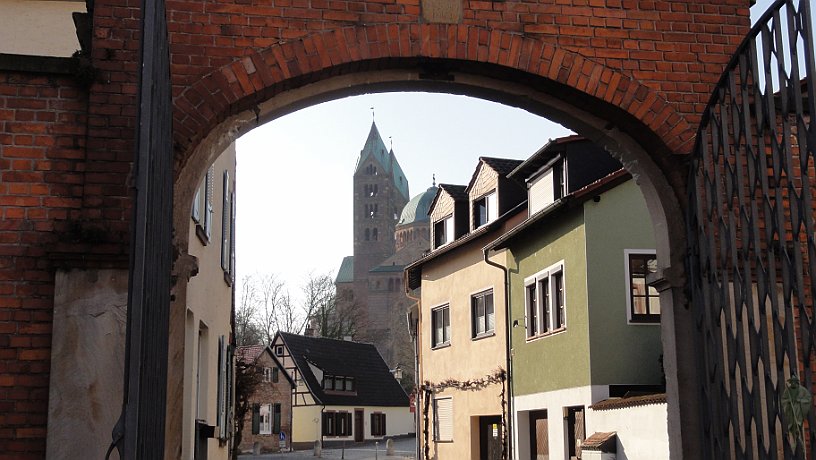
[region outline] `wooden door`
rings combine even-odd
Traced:
[[[530,413],[530,452],[532,460],[549,460],[549,446],[547,410],[535,411]]]
[[[356,442],[364,442],[364,409],[355,409],[354,414],[354,438]]]

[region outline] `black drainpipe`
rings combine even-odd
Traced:
[[[512,364],[511,358],[512,342],[512,324],[510,314],[509,271],[507,267],[489,260],[488,254],[490,250],[489,246],[483,249],[483,257],[486,264],[493,266],[502,270],[504,274],[504,293],[506,324],[506,345],[505,349],[506,359],[508,399],[508,411],[506,423],[509,428],[508,439],[506,440],[508,448],[508,458],[513,458],[513,439],[514,423],[510,422],[514,418],[513,405]]]

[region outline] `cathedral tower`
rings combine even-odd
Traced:
[[[403,208],[409,200],[408,182],[392,150],[387,149],[374,122],[372,123],[368,137],[357,161],[353,180],[354,194],[353,203],[354,221],[353,238],[354,260],[353,264],[354,298],[356,302],[366,305],[370,270],[378,265],[395,253],[395,226]]]

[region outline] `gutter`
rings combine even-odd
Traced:
[[[509,271],[507,267],[490,260],[488,254],[490,250],[489,245],[483,249],[483,259],[486,264],[501,269],[504,274],[504,288],[506,335],[506,342],[505,353],[507,373],[508,403],[508,417],[510,420],[505,421],[509,431],[507,437],[508,458],[513,458],[513,443],[515,426],[511,421],[514,416],[514,403],[512,379],[512,363],[511,359],[512,341],[512,327],[510,319],[510,297],[509,288],[510,284]]]
[[[419,409],[420,395],[419,387],[421,383],[421,377],[419,363],[419,316],[421,299],[413,296],[410,289],[408,289],[407,276],[405,276],[404,285],[406,288],[405,293],[408,298],[416,302],[417,312],[416,322],[412,320],[410,309],[406,314],[406,319],[408,323],[409,333],[413,340],[414,352],[414,372],[415,386],[414,390],[415,396],[414,402],[415,408],[414,416],[415,430],[415,452],[417,460],[422,460],[421,453],[421,447],[419,442],[420,422],[420,413]]]

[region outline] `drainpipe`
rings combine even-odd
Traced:
[[[418,317],[414,320],[411,315],[410,309],[406,314],[406,319],[408,323],[409,334],[412,338],[414,349],[414,374],[415,386],[414,391],[415,395],[414,402],[415,410],[414,414],[415,430],[415,450],[417,460],[422,460],[421,453],[421,446],[419,441],[420,425],[420,393],[419,389],[421,384],[421,377],[419,363],[419,332],[418,328],[420,305],[420,298],[413,296],[408,288],[406,276],[404,282],[406,296],[410,299],[416,302],[417,312]]]
[[[505,349],[507,374],[508,404],[508,419],[506,422],[509,427],[507,443],[508,447],[508,458],[513,458],[513,444],[515,425],[511,421],[515,415],[513,410],[514,404],[512,378],[512,362],[511,358],[512,342],[512,327],[510,313],[509,272],[508,268],[489,259],[488,254],[490,250],[488,247],[483,248],[483,259],[486,264],[498,268],[504,272],[504,291],[506,326],[506,345]]]

